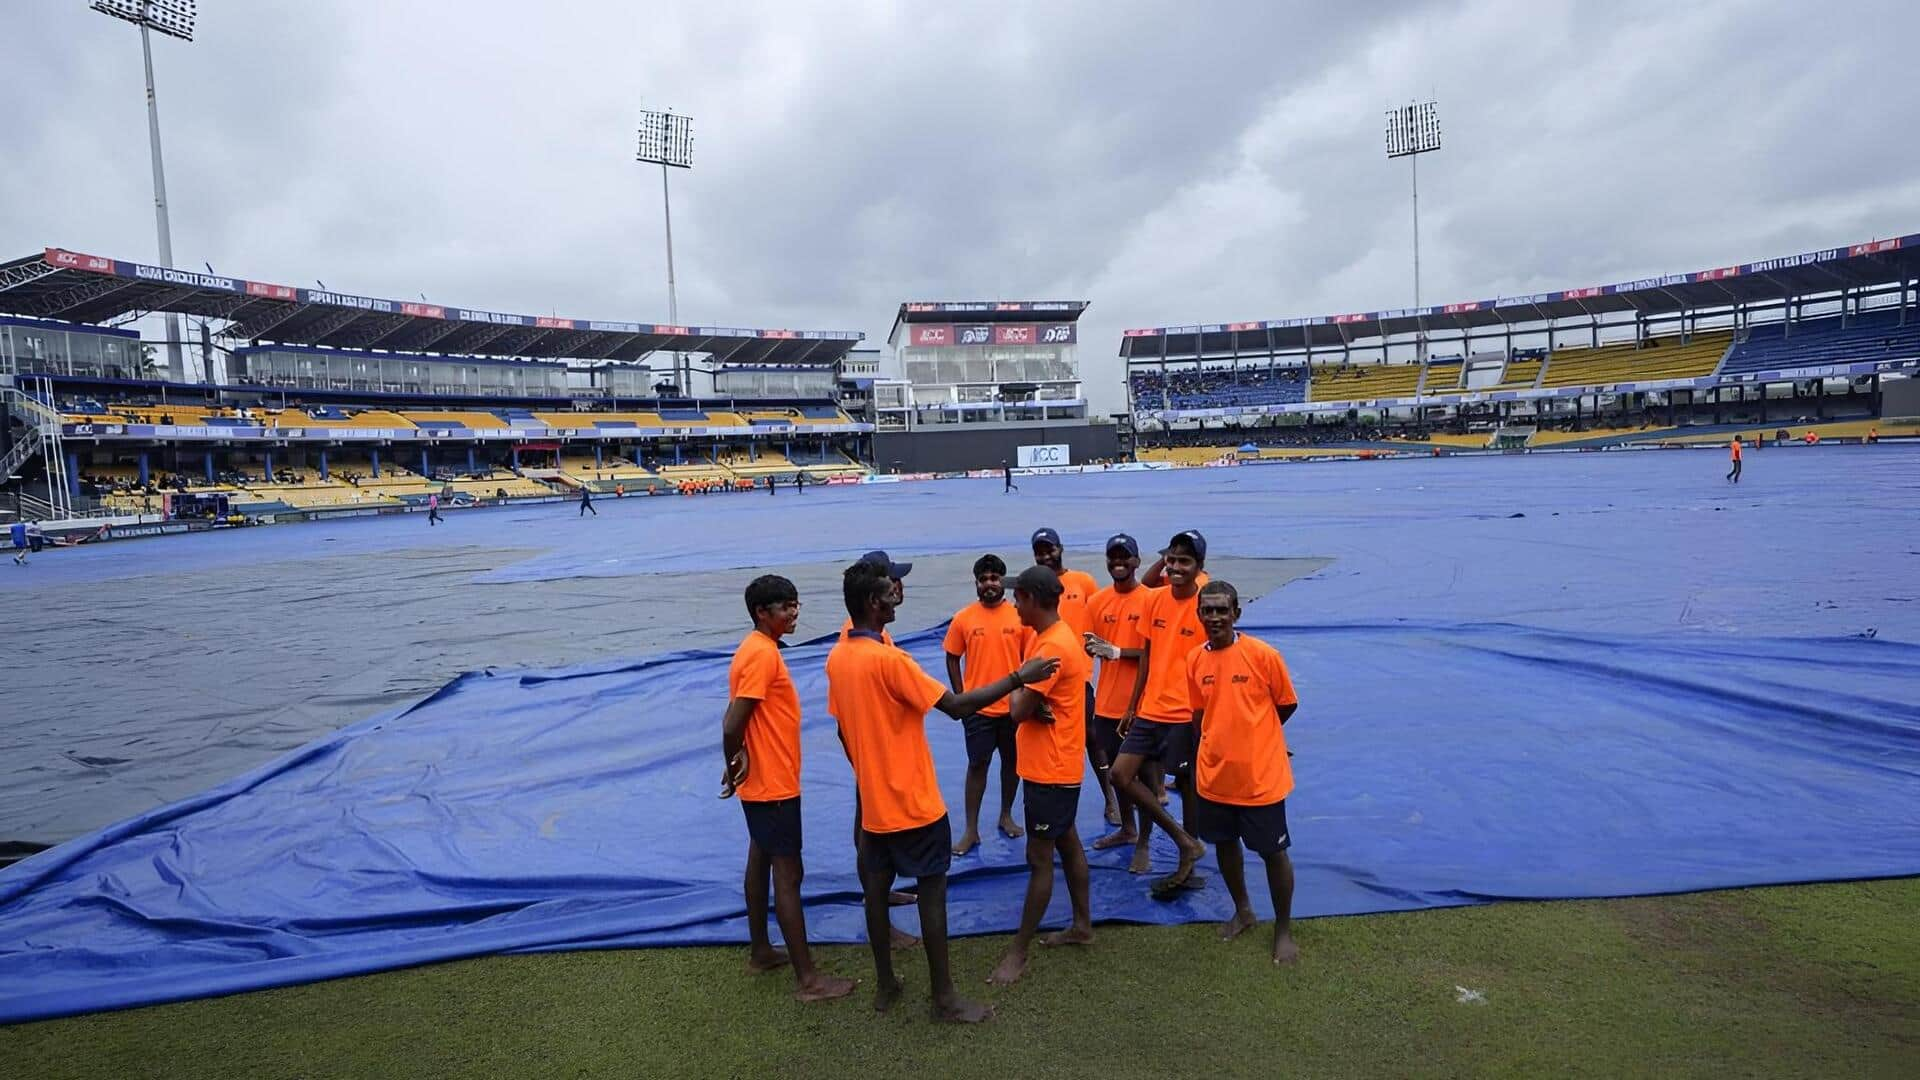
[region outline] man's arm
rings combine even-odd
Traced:
[[[1196,752],[1202,736],[1204,717],[1204,709],[1197,708],[1192,711],[1191,725],[1192,742]]]
[[[1298,706],[1297,702],[1293,702],[1282,705],[1277,705],[1276,710],[1279,721],[1283,726],[1292,716],[1297,710]]]
[[[1140,581],[1141,585],[1150,588],[1157,588],[1167,584],[1164,575],[1165,557],[1161,556],[1156,559],[1141,576]]]
[[[723,775],[723,791],[729,795],[746,776],[750,764],[744,759],[744,731],[746,723],[759,703],[757,699],[738,697],[730,701],[723,718],[723,756],[725,771]]]
[[[948,680],[952,692],[961,694],[963,687],[961,657],[949,651],[945,656],[945,663]]]
[[[1151,640],[1143,642],[1140,652],[1140,661],[1136,674],[1135,682],[1124,714],[1120,721],[1119,732],[1124,736],[1134,720],[1147,681],[1151,656]]]
[[[961,694],[946,693],[934,704],[938,710],[955,719],[962,719],[973,714],[983,707],[1007,696],[1027,683],[1050,677],[1060,665],[1057,658],[1036,656],[1024,662],[1018,670],[992,683]]]
[[[1029,721],[1050,724],[1056,722],[1052,710],[1047,707],[1045,695],[1029,687],[1020,687],[1009,697],[1010,715],[1015,724]]]

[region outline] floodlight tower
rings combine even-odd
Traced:
[[[92,0],[91,9],[139,26],[143,51],[159,260],[164,267],[172,268],[173,262],[149,31],[155,31],[191,43],[196,19],[196,0]],[[179,316],[170,312],[166,317],[168,358],[173,378],[185,380]]]
[[[639,128],[636,161],[661,166],[669,311],[670,322],[678,325],[676,286],[673,257],[668,169],[674,167],[691,169],[691,118],[664,111],[642,111]],[[683,355],[675,351],[675,379],[683,394],[689,393],[691,370],[682,375]]]
[[[1386,111],[1386,152],[1389,159],[1407,156],[1412,167],[1414,307],[1420,307],[1420,289],[1417,162],[1418,155],[1438,150],[1441,146],[1441,132],[1437,117],[1436,101],[1428,101]]]

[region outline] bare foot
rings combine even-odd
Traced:
[[[1019,838],[1024,835],[1024,829],[1009,815],[1003,814],[1000,819],[998,827],[1005,836],[1011,839]]]
[[[1122,829],[1096,839],[1091,845],[1094,850],[1105,850],[1123,845],[1137,843],[1138,835],[1133,829]]]
[[[1255,914],[1250,910],[1242,909],[1235,913],[1233,917],[1222,923],[1219,929],[1219,939],[1224,942],[1233,940],[1243,932],[1256,924]]]
[[[1024,974],[1029,959],[1025,951],[1010,947],[987,978],[989,985],[1002,986],[1012,985]]]
[[[816,972],[810,979],[801,983],[793,993],[794,999],[801,1002],[816,1002],[836,999],[850,994],[859,980]]]
[[[1143,843],[1136,843],[1134,854],[1129,866],[1129,872],[1135,874],[1145,874],[1151,871],[1151,856],[1149,846]]]
[[[964,855],[979,844],[980,840],[978,834],[973,830],[969,829],[963,833],[959,840],[955,843],[952,849],[952,854],[956,856]]]
[[[890,947],[896,950],[917,948],[920,944],[920,938],[895,926],[890,928]]]
[[[961,1023],[969,1024],[980,1023],[992,1018],[994,1013],[992,1006],[963,998],[956,994],[951,994],[944,999],[935,999],[932,1006],[932,1018],[938,1022]]]
[[[1053,947],[1077,945],[1091,945],[1095,939],[1090,927],[1071,926],[1065,929],[1048,934],[1039,939],[1043,946]]]
[[[877,986],[875,992],[873,1006],[876,1012],[885,1013],[901,998],[903,991],[903,984],[896,978]]]
[[[917,895],[913,892],[897,890],[889,891],[888,900],[889,906],[895,907],[917,905]]]
[[[784,949],[770,946],[766,952],[751,952],[747,962],[747,970],[751,973],[763,973],[780,969],[790,962],[788,954]]]
[[[1288,965],[1298,962],[1298,949],[1289,932],[1276,935],[1273,953],[1273,962],[1277,965]]]

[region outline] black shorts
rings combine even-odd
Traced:
[[[1164,767],[1176,773],[1183,773],[1190,768],[1193,756],[1193,735],[1191,723],[1165,723],[1137,718],[1120,744],[1120,754],[1135,754],[1159,761]]]
[[[1198,801],[1196,826],[1200,838],[1216,845],[1243,842],[1248,849],[1263,856],[1285,850],[1291,846],[1287,823],[1285,800],[1262,806],[1244,806],[1219,803],[1200,797]]]
[[[949,820],[945,815],[926,825],[892,833],[862,832],[859,861],[862,872],[883,870],[900,877],[921,878],[945,875],[950,867],[952,838]]]
[[[1066,834],[1075,824],[1080,793],[1080,784],[1063,785],[1043,784],[1023,779],[1022,783],[1026,831],[1031,836],[1047,839],[1056,839]]]
[[[800,856],[802,847],[802,821],[800,807],[800,797],[783,800],[759,802],[741,800],[750,838],[767,856]]]
[[[966,718],[963,723],[968,764],[972,766],[982,766],[988,763],[1003,738],[1010,740],[1013,736],[1014,725],[1009,713],[992,717],[976,714]]]
[[[1118,719],[1094,715],[1089,733],[1089,744],[1109,768],[1118,756],[1122,742],[1118,729]]]

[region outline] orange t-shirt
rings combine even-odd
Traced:
[[[1058,613],[1061,619],[1067,623],[1076,635],[1081,635],[1094,628],[1088,606],[1090,599],[1099,589],[1099,585],[1091,575],[1083,571],[1067,569],[1058,575],[1062,588],[1062,593],[1058,603]]]
[[[839,631],[837,644],[843,644],[847,642],[850,634],[854,627],[853,621],[850,616],[844,621]],[[884,627],[881,632],[881,636],[884,643],[890,646],[894,644],[889,632]]]
[[[1201,737],[1195,760],[1195,784],[1201,796],[1214,802],[1242,806],[1265,806],[1284,800],[1295,786],[1277,708],[1298,702],[1284,660],[1272,646],[1248,635],[1237,634],[1233,644],[1219,651],[1206,644],[1190,653],[1187,664],[1192,705],[1202,713]]]
[[[1141,619],[1154,591],[1137,584],[1132,590],[1122,594],[1111,586],[1098,591],[1088,600],[1092,632],[1119,648],[1140,648],[1141,639]],[[1139,663],[1137,659],[1101,660],[1096,690],[1095,711],[1097,716],[1113,719],[1123,716],[1131,698]]]
[[[744,743],[749,759],[749,774],[736,793],[743,801],[762,802],[790,799],[800,795],[800,700],[777,643],[757,630],[749,633],[736,650],[730,666],[728,683],[730,699],[749,698],[757,701],[744,729]]]
[[[1197,593],[1183,600],[1176,597],[1170,586],[1155,589],[1142,618],[1142,635],[1150,645],[1147,680],[1137,711],[1138,717],[1162,723],[1189,723],[1191,718],[1186,667],[1187,655],[1204,642],[1206,636],[1197,616]]]
[[[946,687],[926,674],[906,652],[863,635],[849,637],[831,650],[826,662],[829,713],[835,718],[851,761],[861,802],[862,828],[874,833],[891,833],[921,827],[944,817],[946,812],[925,731],[926,713],[948,692]]]
[[[1079,638],[1063,617],[1038,635],[1032,635],[1026,657],[1045,656],[1061,660],[1053,676],[1028,684],[1028,688],[1043,695],[1054,719],[1051,724],[1030,719],[1016,727],[1017,771],[1020,778],[1036,783],[1061,785],[1082,783],[1086,750],[1085,688],[1092,673],[1092,662]]]
[[[963,690],[970,691],[1002,679],[1018,668],[1032,633],[1021,622],[1012,601],[1005,600],[990,608],[978,602],[960,610],[950,623],[944,642],[945,653],[962,658]],[[979,710],[980,716],[1003,717],[1009,715],[1009,706],[1004,698]]]
[[[1732,461],[1740,461],[1742,457],[1742,444],[1737,441],[1730,444],[1730,455]]]

